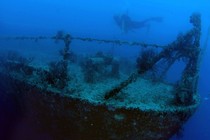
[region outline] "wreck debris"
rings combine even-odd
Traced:
[[[106,55],[102,53],[104,52],[97,52],[95,55],[95,56],[85,58],[83,62],[81,62],[81,67],[84,74],[84,78],[85,82],[89,83],[93,83],[97,82],[102,81],[105,79],[110,78],[119,78],[119,61],[117,60],[112,56]]]
[[[82,65],[83,73],[80,70],[80,66],[69,63],[70,47],[72,39],[77,39],[58,31],[56,37],[50,39],[56,39],[64,42],[64,48],[61,52],[62,59],[59,61],[51,62],[47,68],[46,65],[37,66],[35,63],[31,65],[24,59],[20,58],[24,65],[19,66],[16,60],[18,57],[6,61],[9,67],[4,66],[0,68],[0,75],[9,81],[15,81],[13,90],[18,89],[17,98],[20,98],[24,107],[25,117],[35,123],[39,127],[43,127],[50,131],[55,139],[89,139],[93,138],[100,139],[158,139],[168,139],[181,128],[183,124],[194,112],[197,108],[199,103],[199,98],[196,91],[199,64],[198,57],[200,54],[199,42],[200,38],[200,14],[193,14],[190,21],[194,26],[192,30],[182,35],[180,34],[175,41],[165,47],[155,45],[140,43],[132,43],[145,49],[137,59],[137,70],[129,77],[118,85],[118,82],[126,77],[121,78],[119,63],[113,56],[109,56],[99,52],[92,56],[85,57],[85,61]],[[151,79],[138,78],[150,71],[163,60],[166,66],[163,75],[167,72],[171,65],[178,60],[183,60],[186,66],[182,74],[181,80],[175,86],[161,82],[157,84],[153,84]],[[100,40],[88,38],[79,38],[84,41],[93,41],[107,43],[111,43],[123,45],[129,42],[114,40]],[[158,53],[148,49],[147,47],[159,47],[163,50]],[[33,72],[28,74],[21,71],[22,67],[30,68]],[[19,39],[49,39],[46,37],[30,38],[26,37],[16,38]],[[80,78],[84,75],[89,83],[93,82],[95,84],[86,84],[82,78]],[[98,79],[109,77],[106,82],[98,82]],[[72,80],[69,76],[76,77]],[[1,67],[4,61],[0,61]],[[72,71],[77,74],[71,75]],[[115,88],[110,90],[110,86]],[[17,64],[19,68],[16,68]]]
[[[153,67],[156,63],[163,59],[169,59],[171,55],[172,56],[173,56],[171,60],[172,60],[169,66],[171,66],[174,61],[177,60],[184,58],[187,59],[186,67],[185,68],[183,72],[182,77],[179,83],[180,84],[179,88],[176,89],[176,96],[175,103],[178,105],[189,105],[194,103],[194,99],[193,98],[194,96],[197,92],[198,70],[198,61],[200,53],[200,46],[201,24],[201,18],[200,14],[196,13],[194,13],[190,18],[190,22],[193,26],[193,28],[184,35],[182,35],[178,36],[177,40],[168,45],[167,47],[162,50],[159,54],[155,55],[152,53],[145,55],[143,53],[143,56],[147,56],[143,59],[145,60],[137,59],[138,68],[139,67],[136,72],[135,72],[126,80],[121,83],[117,86],[106,93],[104,97],[106,100],[112,97],[117,95],[121,90],[134,81],[138,76],[143,74]],[[150,56],[153,55],[152,59]]]

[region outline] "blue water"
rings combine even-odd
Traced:
[[[59,30],[63,30],[76,37],[90,37],[102,39],[119,39],[131,41],[137,41],[164,45],[169,43],[176,39],[177,35],[181,32],[185,32],[193,27],[189,23],[189,16],[194,12],[199,12],[202,16],[202,27],[201,48],[204,44],[204,42],[207,37],[207,31],[210,24],[210,1],[206,0],[143,0],[74,0],[0,0],[0,36],[36,36],[41,35],[52,36]],[[174,136],[173,140],[179,139],[182,140],[210,140],[210,107],[210,87],[208,83],[210,83],[210,47],[207,47],[203,57],[200,69],[200,76],[199,80],[198,91],[201,97],[201,103],[199,108],[192,118],[184,125],[183,133],[178,136]],[[113,16],[117,14],[123,14],[126,13],[135,20],[143,20],[152,17],[162,17],[163,21],[160,23],[151,23],[149,30],[145,28],[133,30],[127,33],[123,33],[113,20]],[[101,49],[107,51],[111,50],[104,45],[100,47],[96,44],[83,43],[79,44],[74,44],[72,48],[73,51],[84,52],[95,52]],[[134,58],[138,55],[140,49],[136,47],[131,48],[125,45],[124,48],[115,49],[114,51],[116,55]],[[50,49],[57,49],[54,47],[50,48],[46,48],[40,51],[44,52]],[[0,49],[4,49],[6,45],[1,43]],[[172,79],[176,77],[180,73],[174,73]],[[28,48],[20,50],[23,52],[27,53]],[[85,46],[91,46],[88,50]],[[78,45],[81,47],[73,47]],[[176,68],[172,71],[176,72]]]

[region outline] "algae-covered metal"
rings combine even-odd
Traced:
[[[162,50],[158,53],[154,53],[150,51],[144,52],[137,59],[137,69],[129,75],[122,74],[119,64],[119,60],[113,56],[106,55],[100,52],[92,56],[78,58],[80,63],[74,63],[68,59],[71,55],[71,60],[75,60],[76,57],[72,59],[73,54],[70,50],[70,44],[72,40],[77,39],[84,41],[100,41],[104,43],[133,44],[125,41],[118,41],[76,38],[71,37],[69,34],[65,35],[60,31],[53,39],[64,41],[65,45],[64,49],[60,53],[63,59],[53,62],[48,65],[39,65],[24,57],[15,53],[10,53],[1,58],[0,76],[11,85],[9,96],[15,97],[17,103],[22,113],[23,121],[31,126],[37,132],[47,133],[52,139],[59,140],[71,139],[72,140],[105,140],[109,139],[118,140],[135,140],[139,139],[150,140],[166,140],[179,131],[183,124],[197,109],[199,102],[199,97],[197,93],[198,65],[198,61],[200,53],[199,43],[200,39],[201,23],[199,14],[193,14],[189,20],[193,25],[192,29],[184,35],[180,35],[175,41],[164,47],[160,46]],[[160,61],[164,60],[167,68],[163,71],[163,75],[175,61],[181,59],[185,59],[186,65],[178,84],[174,85],[159,80],[154,83],[154,80],[144,76],[145,73],[152,69]],[[158,47],[158,45],[139,43],[133,43],[144,47],[149,46]],[[16,38],[14,39],[30,39],[29,38]],[[46,37],[38,38],[39,39],[46,39]],[[1,81],[0,86],[4,85]]]

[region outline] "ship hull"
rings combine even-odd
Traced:
[[[21,113],[21,117],[20,121],[34,129],[38,134],[43,134],[47,135],[49,139],[61,140],[65,140],[69,139],[74,140],[90,140],[88,139],[97,140],[136,140],[140,139],[149,140],[166,140],[179,131],[183,124],[195,111],[198,105],[198,103],[188,107],[171,111],[159,111],[150,109],[148,110],[142,110],[138,108],[125,108],[127,107],[116,108],[113,106],[102,103],[92,103],[88,101],[59,94],[54,92],[41,89],[36,86],[28,84],[24,82],[5,75],[0,75],[5,82],[1,82],[1,87],[5,87],[5,83],[10,85],[9,90],[11,94],[6,94],[15,98],[15,101]]]

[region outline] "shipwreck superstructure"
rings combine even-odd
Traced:
[[[41,64],[36,64],[32,59],[26,58],[14,52],[10,52],[1,58],[1,63],[0,74],[8,84],[9,82],[14,92],[10,95],[15,97],[22,113],[23,118],[27,118],[27,123],[29,123],[40,131],[48,133],[56,140],[63,140],[67,139],[78,140],[100,139],[105,140],[111,139],[115,140],[135,140],[139,139],[152,140],[166,140],[179,131],[183,124],[195,111],[199,104],[199,96],[197,92],[197,85],[199,69],[200,47],[201,25],[201,19],[200,14],[195,13],[190,18],[190,22],[193,26],[191,30],[184,34],[180,34],[175,41],[165,46],[135,42],[130,42],[118,40],[102,40],[98,39],[73,37],[69,34],[59,32],[54,36],[49,38],[44,36],[36,37],[28,37],[4,38],[10,40],[38,40],[51,39],[64,42],[64,49],[60,51],[61,59],[57,61],[51,62],[47,65]],[[71,42],[75,40],[123,45],[140,46],[144,48],[142,52],[136,60],[136,67],[134,71],[128,75],[122,74],[119,60],[113,56],[107,55],[100,51],[94,55],[81,58],[71,51]],[[173,64],[181,59],[186,65],[182,73],[180,80],[175,84],[170,84],[161,80]],[[161,64],[164,67],[155,81],[148,76],[150,72]],[[159,48],[160,52],[155,52],[152,48]]]

